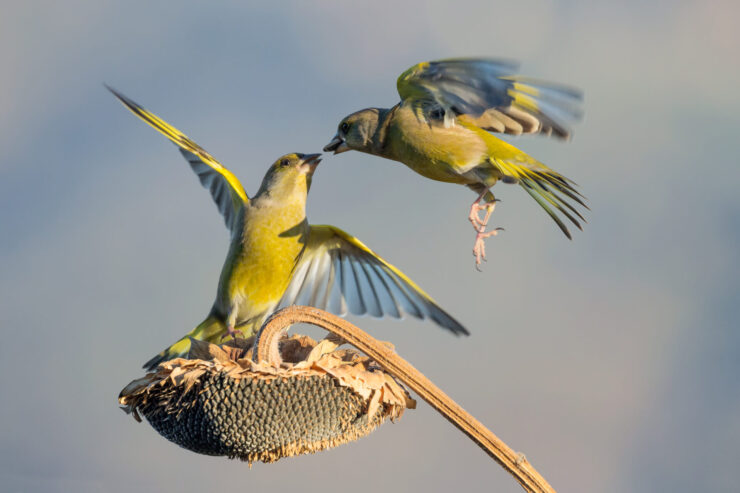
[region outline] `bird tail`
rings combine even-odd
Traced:
[[[148,361],[142,366],[148,371],[152,371],[161,363],[179,357],[184,357],[188,354],[191,344],[191,338],[201,340],[212,342],[217,340],[227,331],[224,323],[213,316],[210,316],[195,328],[183,337]]]
[[[507,183],[518,183],[545,211],[555,222],[568,238],[572,239],[570,232],[562,219],[555,211],[556,210],[571,222],[580,230],[582,230],[581,221],[585,223],[585,218],[574,206],[571,202],[576,203],[588,210],[584,197],[574,188],[578,185],[574,182],[557,172],[536,161],[532,163],[528,162],[521,164],[509,161],[496,163],[504,172],[502,180]]]
[[[555,211],[556,210],[571,222],[580,230],[582,227],[579,221],[587,222],[583,216],[570,201],[574,202],[588,210],[584,197],[576,189],[577,184],[559,173],[551,169],[512,145],[494,136],[485,130],[463,119],[459,122],[465,127],[479,134],[487,144],[488,150],[488,161],[495,170],[493,177],[507,183],[518,183],[545,211],[552,218],[567,237],[571,240],[571,235],[564,222]],[[485,168],[480,169],[485,173]]]

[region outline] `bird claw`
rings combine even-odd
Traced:
[[[487,261],[485,249],[485,239],[492,236],[496,236],[504,228],[495,228],[494,230],[486,232],[485,229],[499,199],[495,199],[482,205],[481,202],[486,192],[483,192],[471,206],[468,218],[476,232],[476,236],[473,250],[473,254],[475,258],[475,268],[481,272],[480,266],[482,261]],[[485,216],[482,220],[478,213],[482,210],[486,210]]]
[[[475,269],[481,272],[480,266],[482,260],[487,262],[485,246],[485,239],[497,235],[499,231],[503,231],[505,229],[498,227],[493,230],[486,232],[480,230],[477,232],[473,250],[473,254],[476,260],[475,263]]]
[[[476,231],[480,230],[480,229],[485,227],[482,220],[480,219],[479,212],[483,207],[480,206],[475,202],[471,208],[468,219],[473,226]]]
[[[227,333],[223,335],[222,335],[221,339],[222,341],[230,336],[235,340],[237,339],[237,335],[240,333],[234,329],[234,327],[230,326],[230,325],[226,327]]]
[[[480,203],[483,195],[481,195],[471,206],[468,218],[474,228],[478,232],[482,232],[487,225],[489,219],[495,208],[496,203],[500,201],[499,199],[495,199],[482,205]],[[478,213],[482,210],[486,210],[485,218],[481,219]]]

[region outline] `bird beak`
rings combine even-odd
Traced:
[[[350,149],[345,142],[343,138],[341,138],[338,134],[333,137],[333,139],[322,149],[326,152],[334,151],[335,155],[346,151],[351,150]]]
[[[302,155],[302,162],[300,166],[300,170],[310,175],[314,173],[316,168],[321,161],[320,156],[322,155],[319,153],[316,154]]]

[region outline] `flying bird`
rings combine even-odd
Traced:
[[[476,232],[473,254],[478,268],[486,255],[484,239],[497,234],[502,228],[485,231],[497,200],[489,189],[499,181],[520,185],[550,216],[570,240],[571,236],[563,217],[580,229],[585,220],[574,204],[588,209],[574,182],[491,133],[522,134],[541,134],[567,140],[571,134],[570,125],[581,117],[582,92],[565,86],[515,75],[517,63],[487,59],[449,59],[416,64],[397,78],[397,88],[401,101],[391,108],[367,108],[351,114],[341,120],[336,134],[323,150],[336,153],[355,150],[400,162],[423,176],[434,180],[465,185],[477,194],[468,216]]]
[[[257,331],[268,317],[279,308],[295,304],[309,305],[342,315],[347,312],[399,318],[405,313],[420,319],[429,319],[455,334],[468,334],[467,330],[409,278],[354,237],[338,228],[327,225],[308,225],[305,208],[312,177],[320,161],[319,154],[287,154],[277,159],[269,168],[257,193],[250,198],[237,178],[211,155],[177,129],[115,90],[108,87],[122,104],[177,145],[204,187],[209,191],[223,217],[231,237],[230,247],[220,276],[215,301],[206,319],[185,336],[147,362],[144,367],[151,370],[161,362],[188,354],[191,338],[215,342],[227,335],[249,336]]]

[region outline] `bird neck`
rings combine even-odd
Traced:
[[[399,107],[399,103],[391,108],[378,108],[378,124],[372,138],[371,153],[372,154],[393,159],[389,155],[388,157],[389,148],[387,144],[389,135],[388,131],[394,116]]]
[[[294,193],[274,193],[274,191],[264,191],[258,195],[251,201],[247,216],[250,216],[249,212],[262,213],[268,212],[275,217],[282,217],[301,218],[305,217],[305,213],[307,193],[305,189]]]

